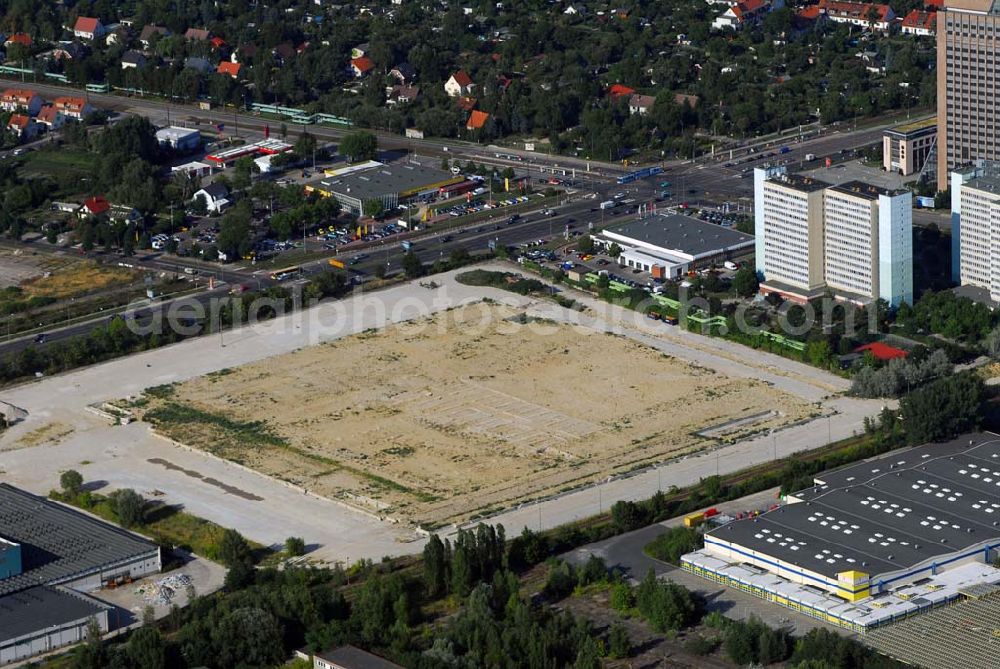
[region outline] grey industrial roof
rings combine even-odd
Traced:
[[[318,657],[343,669],[401,669],[401,665],[396,664],[378,656],[353,646],[348,645],[317,654]]]
[[[963,188],[968,187],[974,189],[995,193],[1000,192],[1000,176],[996,175],[982,175],[964,183]]]
[[[750,235],[688,216],[675,214],[657,216],[610,228],[607,232],[612,232],[625,237],[668,250],[679,251],[697,258],[701,256],[710,255],[732,249],[747,247],[753,244],[754,238]]]
[[[89,618],[109,607],[90,598],[61,587],[37,586],[12,594],[0,598],[0,642],[14,639],[46,629]]]
[[[37,586],[67,581],[78,575],[84,575],[104,566],[148,554],[158,549],[154,544],[142,538],[59,504],[31,494],[0,482],[0,535],[21,544],[22,574],[0,580],[0,596]]]
[[[772,177],[769,181],[803,192],[812,192],[828,188],[831,184],[807,175],[786,172]]]
[[[970,435],[946,444],[932,444],[897,452],[816,476],[817,485],[795,494],[800,501],[763,514],[759,518],[737,521],[707,533],[711,536],[737,544],[834,579],[842,571],[857,570],[873,576],[893,572],[988,541],[1000,541],[1000,440],[994,434]]]
[[[852,180],[832,187],[830,190],[871,200],[877,200],[880,195],[885,195],[894,196],[908,191],[900,189],[895,189],[885,188],[865,182],[857,180]]]
[[[400,163],[347,174],[342,176],[326,177],[312,184],[315,187],[362,200],[397,194],[450,180],[456,179],[455,175],[442,170],[415,163]]]

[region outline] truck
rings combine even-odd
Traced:
[[[813,153],[807,153],[805,156],[805,161],[812,161],[816,159],[816,155]]]
[[[616,205],[616,200],[606,200],[600,204],[600,210],[613,209]]]
[[[341,261],[332,257],[328,262],[330,266],[340,269],[345,269],[345,264]]]
[[[724,264],[724,268],[728,270],[737,270],[739,266],[738,265],[738,264],[732,261],[725,261]]]
[[[403,240],[401,243],[401,247],[404,251],[409,252],[412,248],[413,245],[411,241],[407,240]]]

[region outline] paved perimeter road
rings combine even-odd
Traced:
[[[253,362],[390,323],[420,317],[487,296],[499,302],[525,308],[550,309],[549,303],[517,296],[510,292],[458,285],[452,272],[432,277],[442,287],[430,290],[415,282],[320,305],[306,311],[218,336],[203,337],[0,391],[0,399],[28,410],[29,418],[0,435],[0,467],[4,479],[42,495],[58,485],[59,472],[69,468],[79,469],[87,481],[100,481],[109,489],[129,487],[167,503],[180,504],[195,514],[236,529],[262,543],[279,544],[294,534],[319,547],[317,557],[347,561],[420,551],[422,544],[414,532],[330,501],[321,499],[198,451],[177,447],[151,435],[143,424],[114,427],[84,409],[90,403],[136,395],[149,386],[181,381],[217,370]],[[730,472],[771,458],[774,447],[779,457],[819,445],[824,426],[835,440],[861,429],[862,416],[878,411],[878,406],[853,400],[825,400],[826,406],[842,412],[830,420],[787,429],[773,439],[767,436],[660,467],[628,479],[618,480],[496,516],[512,532],[526,525],[550,527],[603,511],[616,500],[648,498],[658,487],[681,486],[713,474]],[[727,343],[686,334],[691,343],[664,338],[675,356],[704,364],[713,360],[708,347]],[[763,353],[741,349],[747,359],[742,375],[755,374],[752,357],[765,361],[779,382],[784,374],[799,375],[797,363]],[[736,363],[723,357],[714,361],[729,373],[740,373]],[[23,439],[39,445],[27,448]]]

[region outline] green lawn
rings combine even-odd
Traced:
[[[58,194],[81,192],[88,189],[79,181],[83,178],[93,178],[94,164],[94,155],[85,150],[68,147],[62,147],[29,152],[21,158],[21,177],[48,177],[59,185]]]

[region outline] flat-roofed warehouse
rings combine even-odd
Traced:
[[[653,273],[656,278],[678,278],[695,267],[710,265],[750,251],[754,245],[754,237],[739,231],[678,214],[662,214],[617,226],[609,227],[594,237],[595,243],[606,248],[615,243],[623,250],[618,260],[621,265]]]
[[[991,566],[1000,545],[1000,438],[989,433],[969,435],[945,444],[932,444],[887,454],[875,459],[816,476],[814,486],[787,497],[788,504],[753,518],[734,521],[706,532],[704,549],[685,556],[681,562],[686,569],[859,632],[962,598],[961,589],[983,583],[1000,583],[1000,571]]]
[[[84,594],[121,579],[136,578],[161,570],[160,548],[143,538],[61,505],[0,482],[0,558],[3,562],[0,581],[0,666],[82,640],[89,620],[94,619],[102,631],[109,631],[108,605]]]
[[[305,189],[307,193],[316,192],[323,196],[336,198],[345,210],[360,216],[372,214],[372,203],[378,201],[385,211],[393,209],[404,203],[437,195],[440,188],[464,181],[464,177],[414,162],[381,166],[322,179],[306,184]]]

